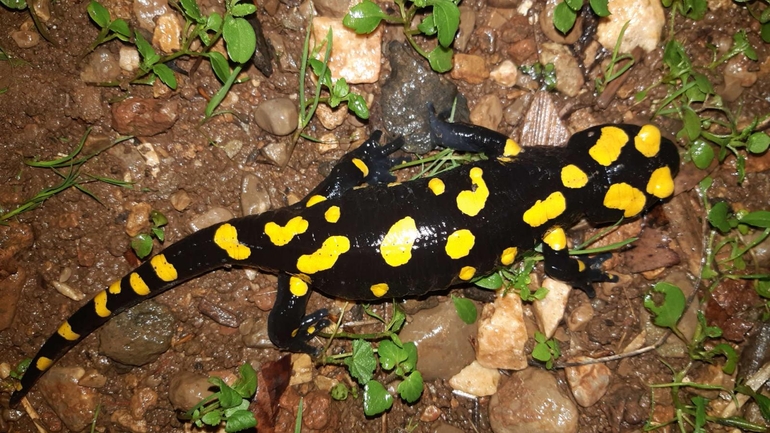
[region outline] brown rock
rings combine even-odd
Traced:
[[[177,120],[178,102],[174,101],[163,101],[147,98],[130,98],[112,105],[113,128],[121,134],[145,137],[160,134],[171,128]]]
[[[454,66],[449,75],[454,79],[461,80],[473,84],[480,84],[489,77],[490,73],[485,60],[483,57],[475,55],[456,53],[453,58]]]

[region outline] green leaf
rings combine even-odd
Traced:
[[[195,0],[181,0],[180,2],[183,10],[186,15],[194,21],[198,23],[203,23],[204,21],[199,8]]]
[[[439,45],[429,52],[427,58],[432,69],[437,72],[441,73],[449,71],[453,67],[452,59],[453,51],[449,48]]]
[[[381,414],[390,409],[393,403],[393,398],[387,391],[383,385],[376,381],[371,380],[366,383],[364,390],[363,403],[365,416],[373,416]]]
[[[453,295],[451,297],[456,311],[461,320],[467,324],[472,324],[476,322],[477,316],[477,312],[475,304],[471,300],[464,298],[460,298]]]
[[[115,33],[118,38],[123,41],[128,41],[131,35],[130,29],[128,25],[125,20],[121,19],[116,19],[110,23],[108,27],[111,31]]]
[[[413,342],[404,342],[403,345],[403,349],[407,354],[406,358],[402,363],[401,361],[401,366],[407,373],[414,370],[416,366],[418,358],[417,345]]]
[[[722,232],[726,233],[731,230],[732,226],[728,223],[728,216],[730,212],[730,206],[725,202],[719,202],[714,204],[714,205],[709,212],[707,218],[710,224]]]
[[[434,22],[438,32],[438,41],[441,46],[445,47],[449,47],[452,43],[459,26],[460,13],[458,7],[452,2],[448,0],[434,0],[433,9]]]
[[[250,398],[256,392],[257,386],[257,374],[253,367],[248,363],[244,363],[239,370],[241,377],[233,384],[233,388],[242,398]]]
[[[361,384],[365,384],[370,381],[377,364],[372,347],[370,343],[359,339],[352,342],[353,349],[352,356],[345,358],[345,364],[347,365],[351,375]]]
[[[230,433],[237,432],[252,428],[258,425],[253,413],[247,410],[239,410],[230,415],[227,420],[225,427],[225,432]]]
[[[359,118],[365,120],[369,118],[369,111],[365,100],[362,96],[355,93],[351,93],[348,97],[348,108]]]
[[[400,397],[408,403],[412,404],[418,400],[422,394],[423,390],[423,379],[421,374],[419,371],[415,371],[408,376],[398,385],[397,390]]]
[[[324,63],[320,60],[313,58],[308,59],[308,63],[313,71],[318,78],[319,85],[325,86],[330,89],[333,85],[331,77],[331,71],[327,66],[324,71]],[[320,75],[323,74],[323,76]]]
[[[608,8],[608,0],[589,0],[591,8],[596,15],[600,17],[606,17],[610,15],[610,12]]]
[[[248,3],[244,3],[242,4],[238,4],[234,6],[231,10],[231,14],[236,17],[241,17],[246,16],[252,14],[256,12],[256,5]]]
[[[770,399],[762,394],[758,393],[754,393],[753,397],[758,406],[763,417],[765,421],[770,421]]]
[[[138,258],[142,259],[148,256],[152,252],[153,244],[152,237],[148,234],[143,233],[134,237],[131,241],[131,246]]]
[[[401,328],[405,322],[406,318],[405,312],[398,303],[393,303],[393,314],[390,322],[388,325],[387,329],[392,332],[398,332]],[[399,337],[395,336],[396,340]]]
[[[544,362],[551,360],[552,356],[548,345],[543,342],[541,343],[536,343],[533,349],[532,354],[533,358],[539,361]]]
[[[148,70],[159,61],[160,57],[155,51],[149,42],[137,31],[135,31],[135,43],[138,51],[143,59],[143,64]]]
[[[212,69],[217,77],[221,82],[226,82],[231,72],[227,59],[220,53],[211,51],[208,55]]]
[[[365,0],[350,9],[343,19],[343,25],[354,30],[358,34],[368,34],[375,30],[383,18],[387,16],[378,5],[369,0]]]
[[[583,0],[564,0],[568,7],[574,11],[577,12],[582,8],[583,4]]]
[[[760,296],[766,299],[770,299],[770,279],[765,278],[763,279],[757,279],[755,286],[755,290],[758,294]]]
[[[762,153],[766,151],[770,145],[770,137],[767,133],[763,132],[757,132],[752,134],[749,138],[747,142],[747,148],[749,152],[756,154]]]
[[[714,158],[714,151],[710,144],[709,144],[703,140],[696,140],[689,150],[690,155],[694,164],[700,169],[705,169],[709,167]]]
[[[396,365],[406,360],[408,355],[406,351],[402,348],[397,346],[396,344],[389,340],[383,340],[378,347],[378,353],[381,367],[385,370],[388,371],[392,370]]]
[[[177,86],[177,82],[173,71],[169,67],[164,64],[155,64],[152,68],[153,72],[158,76],[163,83],[173,90],[176,90]]]
[[[577,17],[577,13],[569,7],[565,1],[561,1],[554,9],[553,21],[554,25],[561,33],[566,34],[573,28]]]
[[[748,58],[753,61],[757,61],[757,55],[753,47],[749,41],[746,34],[746,30],[740,30],[733,35],[734,43],[734,47],[737,51],[741,52]]]
[[[760,35],[762,39],[765,43],[770,43],[770,22],[767,22],[761,25]]]
[[[216,13],[211,13],[213,14],[209,15],[206,21],[206,27],[205,25],[206,30],[217,32],[221,29],[222,25],[222,18],[220,14]]]
[[[226,43],[228,55],[232,61],[242,64],[246,64],[254,54],[256,46],[256,36],[253,28],[244,18],[227,18],[224,23],[223,30],[223,37]]]
[[[417,27],[420,32],[426,35],[431,36],[437,33],[438,30],[435,24],[434,18],[433,14],[427,14],[421,22]]]
[[[643,305],[655,316],[653,320],[655,325],[672,329],[675,329],[677,323],[680,319],[685,309],[686,299],[680,288],[672,284],[665,282],[659,282],[653,287],[653,291],[664,295],[663,301],[660,305],[656,305],[653,299],[653,294],[649,293],[645,295]]]
[[[87,7],[87,11],[92,20],[101,28],[105,28],[109,26],[111,20],[109,11],[105,7],[95,0],[91,0],[91,1]],[[3,3],[7,6],[11,7],[4,1]]]
[[[733,347],[726,343],[721,343],[713,347],[709,352],[709,357],[717,355],[721,355],[725,356],[727,360],[723,366],[722,365],[722,370],[725,374],[729,375],[733,374],[737,365],[738,360],[738,356]]]
[[[205,414],[200,418],[202,422],[207,425],[214,426],[218,425],[222,419],[221,415],[222,415],[220,411],[216,410],[215,411],[209,412]]]
[[[706,0],[683,0],[683,14],[687,17],[693,20],[699,20],[703,18],[707,10],[707,4]]]
[[[338,401],[342,401],[346,400],[349,394],[349,390],[345,384],[341,382],[339,382],[330,390],[330,394],[333,399]]]
[[[684,130],[688,137],[690,141],[693,141],[700,137],[701,131],[701,123],[700,119],[695,111],[690,108],[686,106],[682,108],[682,118],[684,126]]]
[[[163,228],[153,227],[151,229],[151,235],[157,238],[160,242],[164,242],[165,238],[165,234]]]
[[[739,222],[745,224],[750,225],[754,227],[765,228],[770,228],[770,211],[755,211],[747,214],[739,218]]]
[[[695,424],[694,428],[693,433],[704,433],[703,427],[706,423],[706,406],[709,400],[701,396],[695,396],[691,398],[692,403],[694,404],[696,409],[695,414]]]
[[[503,284],[503,280],[498,271],[494,273],[475,281],[474,284],[484,289],[497,290],[501,288]]]
[[[234,389],[222,381],[220,379],[218,385],[220,389],[219,394],[219,400],[221,407],[225,409],[233,407],[240,405],[243,399]]]

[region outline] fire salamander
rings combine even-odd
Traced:
[[[119,312],[201,274],[228,265],[253,267],[278,274],[277,300],[268,318],[269,337],[279,349],[317,354],[308,341],[329,323],[326,309],[306,315],[305,309],[311,288],[333,297],[364,302],[421,295],[462,283],[513,263],[521,251],[529,250],[542,240],[545,271],[551,276],[583,289],[590,296],[594,295],[590,283],[617,280],[599,269],[606,256],[580,260],[569,257],[565,230],[584,216],[590,223],[601,224],[636,217],[657,202],[672,195],[679,162],[678,148],[653,125],[599,125],[573,135],[565,147],[522,148],[504,135],[478,126],[445,123],[434,116],[430,124],[435,141],[448,148],[485,153],[488,158],[434,177],[398,184],[390,173],[390,155],[404,144],[401,139],[380,146],[378,130],[363,145],[343,156],[326,179],[298,204],[225,222],[201,230],[172,245],[102,291],[61,324],[36,355],[11,401],[15,404],[60,356]]]

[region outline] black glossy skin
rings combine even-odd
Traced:
[[[479,277],[501,266],[501,251],[516,246],[520,253],[533,248],[551,228],[568,228],[584,215],[592,223],[617,222],[624,211],[605,207],[602,200],[610,184],[624,182],[643,191],[653,170],[667,166],[674,176],[680,163],[676,145],[663,138],[657,155],[647,158],[627,144],[612,165],[602,167],[587,152],[595,144],[602,127],[595,127],[574,135],[566,147],[526,148],[514,158],[503,155],[507,137],[480,127],[450,124],[434,119],[432,126],[436,137],[451,147],[484,152],[490,158],[440,175],[446,190],[436,196],[425,179],[389,186],[389,155],[401,146],[400,141],[378,146],[379,132],[363,145],[342,158],[328,178],[299,204],[258,215],[239,218],[198,231],[161,252],[178,274],[170,281],[162,281],[149,261],[133,271],[147,284],[150,293],[138,296],[132,289],[129,275],[120,280],[120,294],[107,293],[105,305],[110,314],[100,318],[95,300],[90,301],[65,322],[77,336],[68,339],[56,332],[43,346],[22,380],[22,388],[11,397],[16,404],[51,363],[118,312],[196,276],[225,265],[250,266],[279,274],[278,298],[269,318],[269,336],[280,349],[313,353],[317,350],[306,342],[328,323],[325,310],[305,315],[308,293],[300,296],[289,290],[290,275],[298,275],[297,258],[317,251],[329,236],[344,236],[351,245],[330,268],[306,275],[310,288],[338,298],[365,301],[423,295],[464,281],[458,277],[464,267],[472,266]],[[566,248],[551,248],[546,242],[544,250],[546,272],[582,288],[592,296],[591,282],[613,280],[597,268],[603,259],[578,261],[568,257]],[[394,267],[385,263],[378,247],[394,223],[407,216],[414,219],[419,234],[411,250],[411,260]],[[560,216],[534,228],[521,219],[526,209],[558,190],[566,198],[566,209]],[[474,190],[469,174],[474,168],[481,168],[489,195],[479,213],[473,217],[459,211],[456,198],[463,190]],[[264,232],[267,222],[282,226],[299,215],[310,224],[283,246],[275,246]],[[235,228],[238,242],[250,250],[249,258],[235,259],[214,242],[215,235],[226,223]],[[470,252],[462,258],[451,259],[444,250],[449,234],[460,229],[467,229],[476,237]],[[564,164],[577,164],[588,176],[588,184],[579,188],[565,188],[559,175]],[[340,210],[337,222],[326,221],[325,212],[334,205]],[[630,125],[616,125],[633,139],[640,127]],[[379,295],[369,288],[380,283],[388,283],[387,293]],[[660,200],[646,192],[645,209]],[[355,157],[368,167],[367,174],[352,162]],[[327,199],[307,207],[313,196],[322,196]],[[353,188],[364,182],[374,184],[363,188]],[[41,357],[51,359],[50,363],[39,364]]]

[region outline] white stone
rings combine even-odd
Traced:
[[[168,12],[156,18],[156,24],[153,35],[153,44],[159,47],[164,53],[170,53],[177,51],[181,48],[181,41],[180,43],[182,25],[178,16],[172,12]]]
[[[120,68],[128,72],[132,72],[138,69],[141,61],[138,51],[135,47],[131,46],[121,46],[119,53],[119,62]]]
[[[305,354],[291,354],[292,366],[292,373],[289,385],[292,386],[305,383],[310,383],[313,379],[313,362],[309,355]]]
[[[479,397],[493,395],[497,390],[501,375],[497,369],[487,368],[475,361],[463,369],[449,380],[449,385],[454,389],[460,391]]]
[[[514,63],[509,60],[505,60],[498,65],[491,71],[490,76],[496,83],[506,87],[512,87],[516,84],[518,76],[518,69]]]
[[[533,305],[536,318],[541,331],[549,338],[551,338],[564,315],[570,293],[573,288],[565,283],[547,277],[543,282],[542,286],[548,289],[548,293],[544,299],[534,301]]]
[[[584,407],[589,407],[596,403],[606,392],[610,383],[611,373],[610,369],[602,363],[595,363],[572,367],[566,367],[565,371],[570,388],[577,403]],[[579,357],[572,360],[577,362],[591,360],[591,358],[585,357]]]
[[[608,7],[611,13],[608,17],[602,18],[597,28],[597,40],[608,50],[613,50],[621,30],[625,23],[629,22],[619,52],[628,53],[638,46],[647,52],[654,50],[658,45],[665,22],[664,10],[659,0],[609,0]]]
[[[313,21],[313,40],[316,45],[324,43],[329,29],[332,28],[332,47],[329,64],[333,79],[344,77],[349,84],[360,83],[373,83],[378,81],[380,73],[382,53],[381,54],[382,34],[381,27],[367,35],[358,35],[353,31],[344,26],[341,18],[315,17]],[[323,59],[325,52],[325,47],[320,50],[319,59]]]
[[[481,365],[488,368],[496,368],[514,370],[520,370],[527,367],[527,358],[523,348],[528,339],[523,314],[522,303],[520,297],[514,294],[503,295],[501,290],[494,303],[485,305],[482,311],[478,329],[476,358]]]

